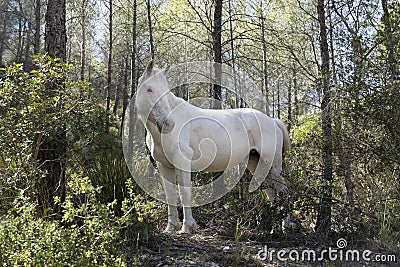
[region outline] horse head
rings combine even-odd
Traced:
[[[175,124],[173,120],[167,116],[172,112],[171,101],[169,86],[165,75],[168,73],[169,67],[162,70],[154,67],[154,63],[152,59],[148,64],[145,71],[143,73],[138,82],[138,88],[136,96],[136,105],[138,114],[145,123],[148,119],[152,123],[157,126],[158,132],[166,134],[171,132]]]

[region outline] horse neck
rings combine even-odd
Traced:
[[[172,109],[179,105],[180,104],[184,101],[183,99],[176,96],[170,91],[169,91],[167,95],[167,96],[169,100],[170,105]]]

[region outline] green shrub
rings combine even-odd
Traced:
[[[94,188],[88,178],[74,176],[68,184],[67,189],[67,198],[62,205],[64,209],[64,215],[62,220],[48,220],[36,217],[35,210],[37,205],[22,197],[16,201],[17,207],[11,210],[6,220],[0,224],[0,266],[125,266],[124,256],[122,252],[117,250],[119,246],[119,231],[124,222],[113,214],[111,208],[114,202],[107,205],[99,203],[95,197],[100,188]]]
[[[114,116],[106,112],[100,101],[86,83],[73,82],[68,79],[70,66],[47,57],[41,57],[36,60],[36,69],[28,73],[23,71],[22,65],[16,64],[6,69],[0,79],[0,262],[0,266],[125,266],[124,246],[140,233],[148,234],[154,230],[155,202],[149,201],[137,185],[128,180],[130,175],[123,157],[120,137],[116,130],[119,124]],[[55,127],[66,127],[67,146],[66,194],[65,201],[56,200],[62,208],[61,217],[50,214],[39,218],[37,200],[40,193],[40,182],[43,172],[37,159],[37,143],[39,138],[52,137]],[[54,79],[64,82],[53,98],[45,98],[46,83]],[[104,128],[108,116],[110,124],[109,132]]]

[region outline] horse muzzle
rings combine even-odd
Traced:
[[[169,119],[160,119],[162,120],[157,120],[156,124],[157,124],[158,131],[163,134],[167,134],[171,132],[174,127],[175,124],[173,120]]]

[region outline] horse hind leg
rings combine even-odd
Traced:
[[[272,204],[283,217],[281,218],[283,219],[279,225],[276,225],[278,229],[279,229],[286,233],[289,233],[298,229],[299,229],[300,225],[299,221],[291,212],[289,208],[289,201],[288,190],[287,185],[285,180],[281,174],[282,170],[282,153],[277,153],[274,160],[270,173],[268,180],[269,186],[267,189],[267,193],[268,197]]]
[[[271,203],[275,205],[280,205],[285,204],[286,201],[287,203],[287,187],[286,182],[282,175],[281,176],[282,168],[282,158],[281,153],[277,153],[272,164],[269,175],[267,179],[267,189],[266,189],[268,197]],[[279,203],[282,202],[284,203]]]
[[[268,164],[263,161],[260,157],[260,155],[255,149],[250,152],[249,158],[247,164],[247,168],[251,173],[254,177],[253,178],[252,183],[256,183],[263,182],[267,175],[268,169]],[[266,181],[267,187],[266,192],[269,200],[272,204],[275,201],[277,193],[276,191],[282,188],[282,183],[280,174],[280,170],[277,162],[280,160],[276,160],[272,165],[270,170]]]

